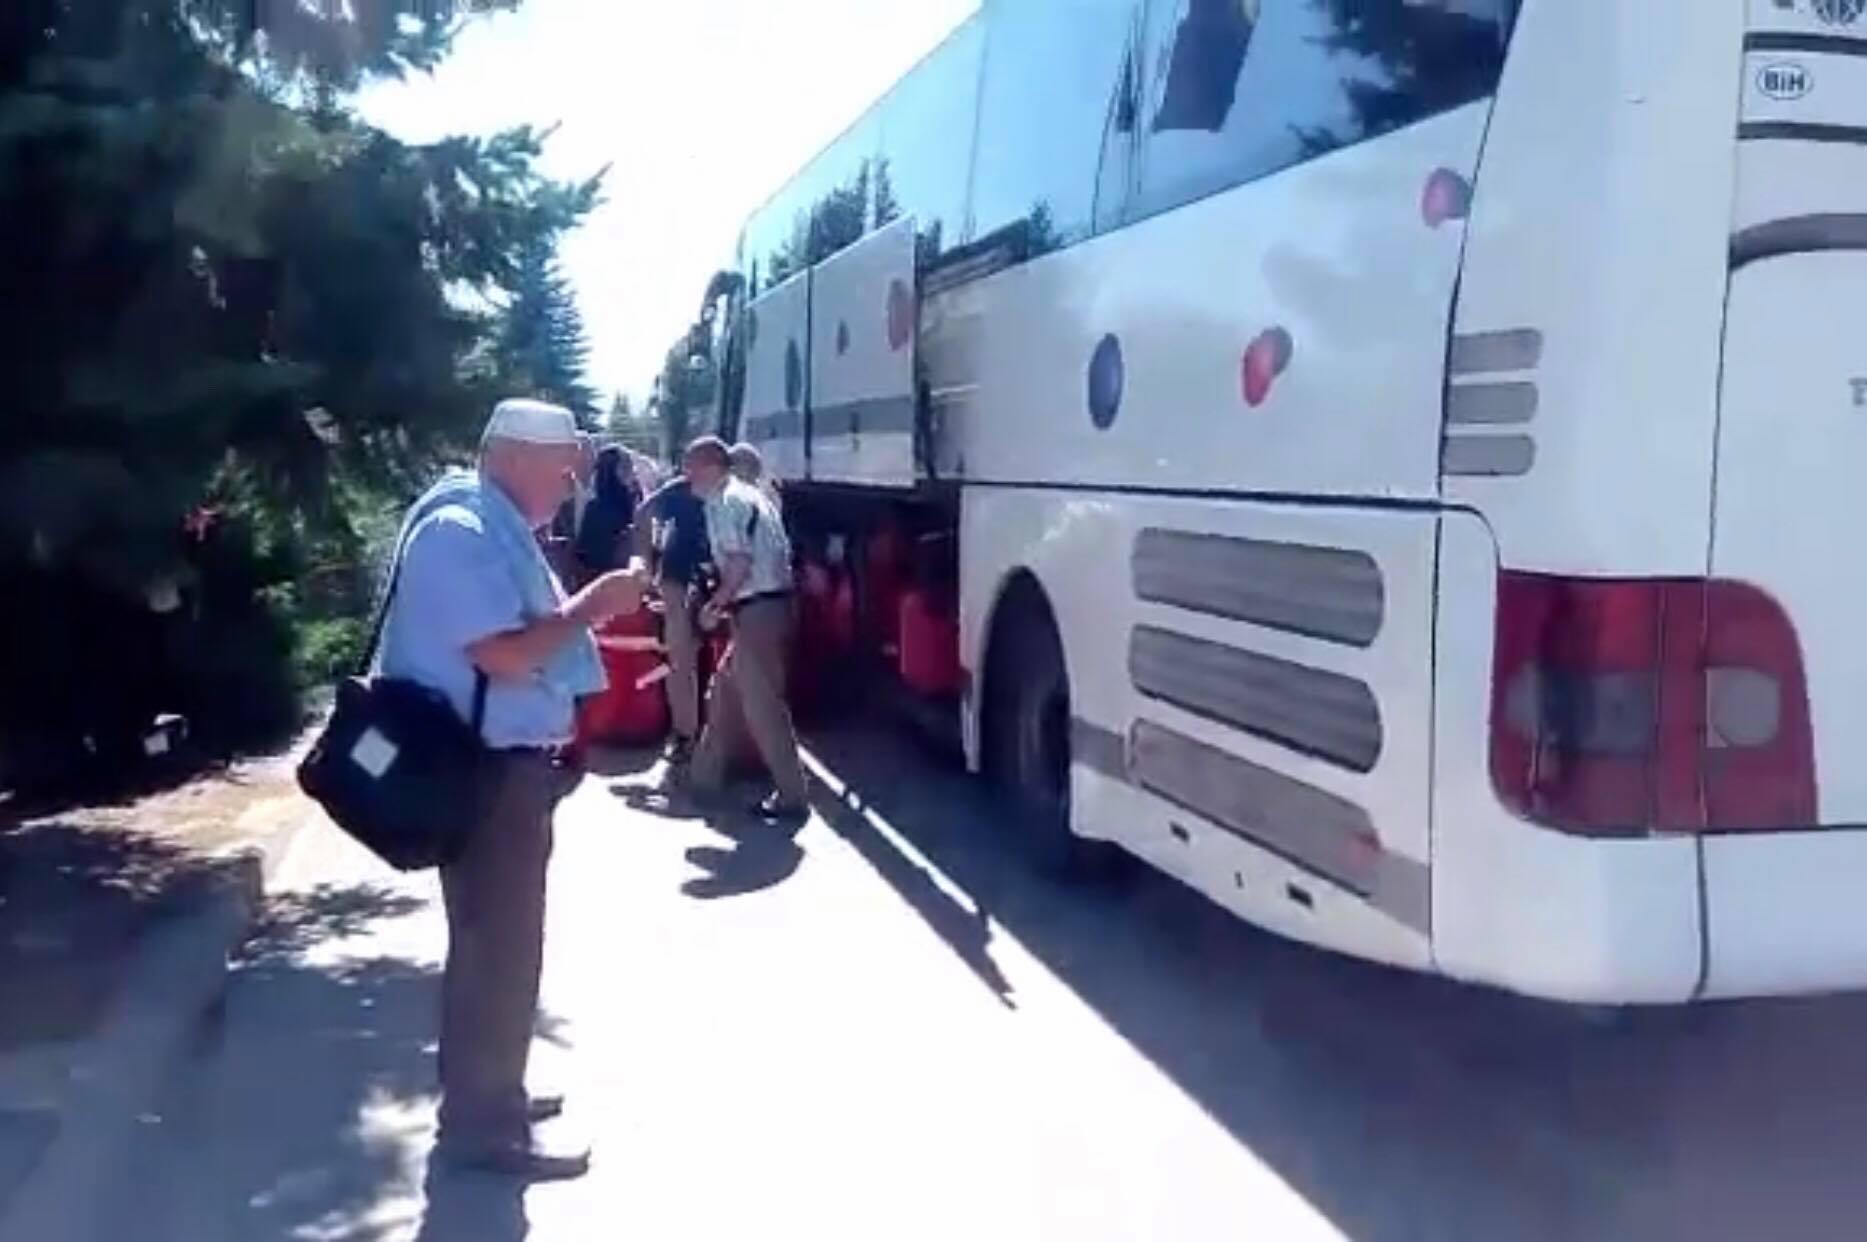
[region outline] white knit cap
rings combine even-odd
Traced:
[[[582,438],[573,413],[562,406],[532,399],[508,399],[497,404],[485,427],[482,443],[498,439],[540,445],[561,446],[579,444]]]

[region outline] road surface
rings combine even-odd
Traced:
[[[390,876],[324,826],[305,832],[287,864],[281,911],[233,980],[224,1015],[166,1108],[152,1116],[105,1236],[183,1242],[648,1239],[1459,1239],[1862,1238],[1867,1224],[1867,998],[1730,1006],[1599,1025],[1560,1009],[1338,959],[1257,933],[1159,876],[1083,892],[1033,878],[1004,839],[1010,827],[984,791],[905,741],[868,728],[817,739],[818,815],[791,843],[760,826],[667,818],[646,793],[657,773],[622,760],[587,781],[561,811],[538,1078],[572,1093],[563,1132],[593,1141],[598,1165],[584,1182],[520,1191],[489,1179],[427,1176],[436,973],[444,938],[433,879]]]

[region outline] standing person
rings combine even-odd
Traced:
[[[583,509],[573,543],[577,564],[585,581],[627,565],[631,542],[630,537],[640,498],[636,492],[633,465],[625,449],[618,445],[608,445],[595,456],[593,496]]]
[[[730,468],[736,478],[759,489],[771,503],[774,510],[782,517],[782,500],[775,481],[766,474],[762,455],[756,447],[746,442],[738,442],[729,449]]]
[[[668,533],[661,552],[658,576],[659,591],[664,603],[664,633],[670,673],[665,682],[673,731],[666,754],[671,763],[683,764],[689,761],[700,733],[698,667],[700,639],[694,614],[703,601],[696,598],[701,569],[710,559],[704,504],[686,478],[678,475],[644,500],[636,513],[635,544],[638,560],[647,561],[655,521],[665,523]]]
[[[759,815],[776,822],[797,823],[808,817],[807,786],[786,697],[786,665],[795,624],[790,544],[779,515],[763,492],[731,474],[729,450],[718,438],[704,437],[688,448],[683,468],[695,491],[705,499],[708,534],[720,584],[702,611],[703,624],[730,616],[732,645],[709,695],[707,720],[692,766],[692,789],[704,795],[720,792],[742,734],[748,731],[777,788],[756,807]]]
[[[625,450],[629,457],[636,482],[638,495],[645,498],[657,490],[661,481],[661,474],[654,461],[645,455],[625,446]]]
[[[549,563],[564,581],[579,581],[581,577],[576,557],[575,540],[592,493],[595,451],[586,436],[581,442],[577,465],[573,473],[571,492],[560,505],[547,529],[541,536]]]
[[[442,993],[440,1068],[443,1095],[438,1155],[449,1163],[537,1180],[580,1176],[588,1168],[588,1151],[554,1151],[537,1140],[532,1127],[561,1110],[561,1100],[529,1097],[524,1088],[542,970],[546,881],[555,806],[576,779],[563,763],[561,747],[572,737],[575,699],[604,688],[604,674],[589,627],[639,606],[642,583],[628,572],[605,574],[568,599],[536,541],[568,494],[584,448],[570,411],[536,401],[505,401],[496,406],[485,429],[478,470],[450,475],[414,504],[403,524],[399,574],[385,627],[381,673],[422,683],[448,696],[463,718],[472,719],[475,700],[483,693],[482,741],[487,749],[481,810],[459,859],[441,869],[449,941]]]

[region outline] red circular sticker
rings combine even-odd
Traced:
[[[1241,366],[1241,386],[1244,400],[1249,407],[1258,408],[1268,399],[1275,381],[1287,368],[1293,356],[1294,344],[1290,334],[1280,326],[1261,332],[1244,351]]]
[[[1434,171],[1428,179],[1422,193],[1421,210],[1423,219],[1428,226],[1435,229],[1448,222],[1467,219],[1470,212],[1472,196],[1471,186],[1464,177],[1449,169],[1441,168]]]
[[[887,337],[891,350],[898,351],[906,347],[913,336],[915,310],[911,293],[902,280],[898,279],[890,282],[887,303]]]

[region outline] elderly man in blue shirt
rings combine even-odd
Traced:
[[[477,689],[484,683],[482,739],[488,751],[482,809],[459,859],[441,870],[450,942],[443,984],[440,1050],[442,1092],[440,1154],[451,1163],[537,1180],[580,1176],[588,1168],[588,1151],[552,1151],[534,1134],[533,1125],[558,1113],[562,1100],[527,1095],[525,1081],[542,970],[546,880],[555,805],[576,781],[561,752],[573,736],[576,699],[606,684],[590,628],[640,605],[644,579],[632,571],[608,572],[568,598],[536,540],[570,492],[587,447],[569,410],[536,401],[506,401],[496,407],[485,430],[478,471],[451,474],[414,504],[404,521],[400,542],[400,575],[386,623],[380,666],[383,675],[414,680],[446,694],[464,719],[472,719]]]

